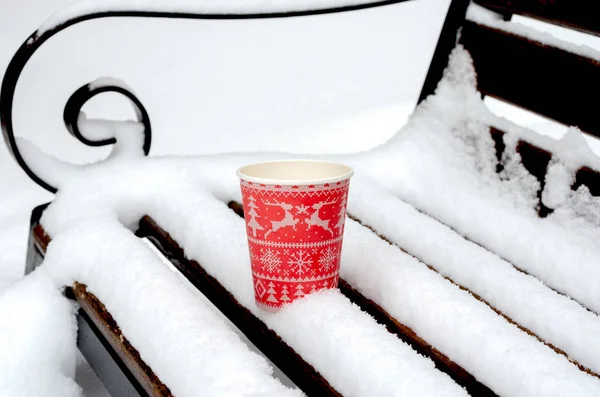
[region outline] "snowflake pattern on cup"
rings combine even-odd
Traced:
[[[256,301],[259,306],[267,310],[276,311],[283,305],[306,295],[325,288],[338,288],[340,258],[346,213],[349,180],[320,185],[283,186],[258,184],[242,180],[241,185]]]

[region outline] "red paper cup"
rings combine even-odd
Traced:
[[[238,169],[237,173],[240,179],[256,302],[259,307],[271,311],[275,311],[298,298],[325,288],[338,288],[340,258],[345,221],[349,182],[354,170],[345,165],[331,162],[307,160],[284,160],[264,162],[247,165]]]

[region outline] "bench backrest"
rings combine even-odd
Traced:
[[[483,95],[493,97],[554,120],[564,125],[577,127],[586,133],[600,138],[600,122],[596,108],[600,98],[600,61],[585,51],[553,40],[542,42],[521,27],[513,27],[507,24],[514,13],[591,34],[600,35],[600,23],[596,17],[600,7],[592,1],[559,0],[550,2],[542,0],[521,1],[495,0],[473,0],[479,5],[502,16],[498,24],[481,24],[465,18],[468,1],[453,0],[419,100],[421,101],[434,91],[436,84],[440,80],[450,52],[456,43],[457,31],[459,41],[471,55],[477,75],[478,89]],[[520,141],[517,148],[526,169],[540,181],[543,190],[547,168],[553,154],[544,148],[536,147],[531,142]],[[585,184],[593,196],[600,196],[600,173],[588,167],[583,167],[577,172],[573,190]],[[500,161],[504,147],[502,130],[491,128],[491,133],[496,143],[497,156]],[[540,215],[544,216],[552,211],[540,203]],[[499,163],[498,170],[503,169]]]

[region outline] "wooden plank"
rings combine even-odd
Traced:
[[[600,62],[490,27],[483,26],[466,20],[459,40],[471,54],[478,77],[478,88],[483,94],[498,98],[569,126],[578,126],[582,131],[600,137],[600,123],[597,116],[597,103],[600,103]]]
[[[139,384],[131,372],[124,366],[114,350],[106,340],[90,318],[83,309],[79,309],[77,313],[77,345],[82,354],[86,357],[88,363],[98,377],[100,379],[111,396],[128,397],[146,397],[148,395]]]
[[[550,1],[546,0],[474,0],[474,2],[491,10],[504,15],[509,14],[516,14],[559,25],[565,27],[600,36],[600,3],[596,0],[554,0]]]
[[[349,300],[356,304],[364,311],[369,314],[378,322],[386,327],[390,333],[395,334],[398,338],[411,346],[414,350],[423,355],[430,358],[434,363],[437,369],[449,375],[455,382],[463,387],[473,396],[479,396],[492,397],[497,395],[486,386],[475,379],[475,377],[419,336],[410,328],[397,320],[378,304],[367,298],[354,288],[347,282],[340,278],[339,283],[339,289]],[[242,204],[232,201],[228,205],[235,213],[242,217],[244,215]]]
[[[146,216],[141,219],[137,236],[148,238],[199,291],[203,293],[225,316],[244,333],[247,338],[293,382],[309,396],[342,396],[309,364],[264,323],[238,302],[232,294],[220,284],[220,282],[206,272],[202,266],[196,261],[187,259],[183,250],[174,239],[151,218]]]
[[[549,163],[552,157],[552,153],[522,140],[517,143],[517,150],[521,157],[524,166],[541,184],[541,189],[538,193],[540,204],[539,212],[542,217],[549,214],[553,211],[541,203],[541,192],[544,188],[547,169]],[[600,172],[587,167],[582,167],[577,171],[575,181],[571,188],[576,191],[580,186],[585,185],[589,190],[592,196],[596,197],[600,196]],[[496,155],[500,163],[505,147],[503,140],[504,132],[491,126],[490,132],[495,143]],[[497,172],[502,172],[503,166],[498,162],[497,168]]]
[[[72,287],[67,289],[67,295],[78,302],[81,308],[101,334],[106,344],[112,348],[120,361],[119,366],[123,367],[134,376],[135,382],[139,383],[142,392],[149,396],[164,397],[173,396],[167,386],[163,384],[150,367],[144,362],[139,353],[122,333],[117,323],[102,303],[92,294],[88,292],[86,286],[76,282]],[[51,240],[39,223],[32,226],[33,240],[36,248],[40,253],[44,254]],[[89,357],[88,361],[93,361],[94,357]]]
[[[139,353],[122,333],[118,325],[112,316],[106,309],[103,303],[98,300],[94,295],[88,292],[86,286],[79,283],[75,283],[72,290],[76,300],[113,349],[129,371],[130,371],[146,393],[151,396],[173,396],[167,386],[163,384],[150,367],[144,362]]]
[[[596,197],[600,196],[600,172],[599,172],[588,167],[583,167],[578,170],[576,175],[576,179],[572,189],[576,190],[582,185],[587,186],[591,194]]]

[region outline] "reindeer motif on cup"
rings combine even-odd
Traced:
[[[315,211],[311,215],[310,217],[305,219],[306,224],[308,229],[312,226],[318,226],[326,230],[333,236],[334,234],[333,230],[329,226],[330,220],[325,220],[320,218],[319,213],[322,207],[326,205],[335,204],[335,202],[322,202],[312,205],[312,207]]]
[[[281,228],[291,226],[296,231],[296,225],[299,220],[293,217],[291,211],[294,207],[290,204],[286,203],[276,203],[264,202],[264,204],[268,206],[272,206],[281,207],[284,211],[284,218],[280,221],[271,221],[271,229],[266,232],[264,236],[266,238],[271,232],[275,232]]]

